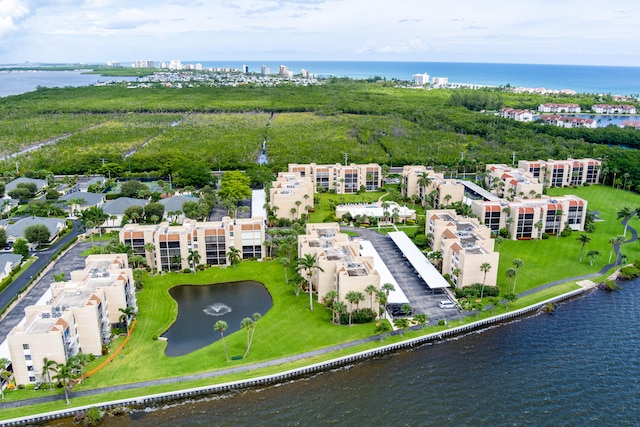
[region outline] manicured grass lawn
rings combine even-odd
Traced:
[[[608,242],[610,238],[622,235],[624,228],[617,217],[617,213],[624,205],[634,209],[640,205],[640,195],[599,185],[577,188],[549,189],[548,194],[553,195],[573,194],[588,200],[588,210],[599,212],[598,217],[603,220],[596,222],[596,231],[592,233],[574,232],[568,237],[558,237],[552,236],[547,240],[515,241],[506,240],[499,246],[500,260],[498,276],[499,288],[506,289],[508,280],[505,274],[506,269],[512,267],[512,259],[519,258],[525,262],[518,272],[516,293],[556,280],[568,277],[578,276],[597,272],[608,263],[611,246]],[[622,252],[628,255],[630,261],[640,258],[640,248],[637,243],[622,245]],[[581,246],[577,239],[581,234],[585,234],[592,240],[585,245],[582,263],[579,261]],[[587,253],[591,250],[598,250],[601,255],[595,259],[594,265],[590,267]],[[634,217],[630,222],[630,226],[640,228],[640,221]],[[632,235],[628,231],[627,238]]]
[[[370,335],[373,331],[373,325],[357,325],[350,327],[332,325],[330,321],[330,311],[317,303],[313,312],[309,311],[309,302],[307,293],[296,297],[291,286],[285,285],[283,268],[277,261],[267,262],[241,262],[237,268],[211,268],[196,274],[172,273],[144,278],[144,288],[138,295],[139,316],[136,327],[129,342],[119,358],[89,380],[80,388],[112,385],[207,371],[282,357],[357,339]],[[170,327],[177,315],[177,303],[168,295],[168,289],[179,284],[205,284],[238,281],[239,280],[254,280],[264,283],[273,298],[273,308],[259,320],[250,353],[245,360],[226,362],[221,340],[185,356],[169,357],[164,354],[166,343],[161,340],[153,340],[153,336],[159,336]],[[246,348],[246,331],[240,331],[224,337],[230,356],[243,354]],[[213,330],[214,318],[209,325],[193,325],[202,328],[219,338],[219,333]]]
[[[344,194],[322,193],[316,193],[319,197],[319,202],[315,204],[315,212],[310,212],[310,222],[323,222],[325,218],[330,215],[335,215],[335,209],[330,209],[330,204],[337,205],[345,203],[358,203],[363,202],[368,203],[375,202],[387,192],[382,191],[376,192],[364,192],[360,194]]]

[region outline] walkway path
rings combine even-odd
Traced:
[[[282,364],[325,354],[343,349],[350,348],[365,343],[378,340],[379,336],[372,336],[355,341],[345,343],[273,360],[208,372],[140,382],[80,391],[70,393],[70,398],[85,396],[91,396],[118,391],[144,388],[157,385],[172,384],[189,381],[211,378],[242,372],[246,372],[267,367],[282,365]],[[576,281],[599,276],[604,274],[611,268],[615,266],[620,259],[619,244],[615,248],[617,256],[616,263],[605,266],[597,273],[554,281],[518,294],[519,297],[569,281]],[[0,409],[19,407],[65,399],[63,394],[52,395],[48,396],[17,401],[0,403]],[[366,238],[381,236],[375,231],[364,229],[355,229]],[[639,236],[634,229],[630,228],[633,237],[623,243],[635,242]],[[393,331],[390,335],[398,334],[402,331]]]

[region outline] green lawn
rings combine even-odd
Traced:
[[[322,222],[330,215],[335,215],[335,210],[335,206],[345,203],[358,203],[362,202],[369,203],[377,201],[382,196],[387,193],[383,191],[379,191],[375,192],[364,192],[360,194],[344,194],[322,193],[317,193],[316,196],[319,197],[319,202],[315,203],[315,212],[310,212],[310,222]],[[330,209],[332,205],[334,208]]]
[[[574,194],[587,200],[589,210],[599,212],[598,217],[603,220],[596,222],[596,231],[592,233],[573,232],[570,237],[551,237],[547,240],[517,241],[506,240],[499,246],[500,258],[498,284],[502,289],[506,289],[508,279],[505,275],[505,269],[512,267],[512,260],[519,257],[524,263],[517,275],[517,293],[556,280],[568,277],[578,276],[597,272],[608,263],[610,248],[609,239],[623,233],[624,228],[616,217],[619,209],[627,205],[633,209],[640,206],[640,195],[599,185],[578,188],[548,189],[548,195]],[[640,247],[637,242],[623,245],[622,252],[628,255],[629,262],[640,258]],[[577,239],[581,234],[587,234],[591,241],[584,247],[583,262],[579,262],[581,246]],[[594,265],[590,266],[586,253],[591,250],[597,250],[602,255],[595,259]],[[630,222],[630,226],[640,229],[640,222],[635,216]],[[628,231],[627,238],[632,235]]]

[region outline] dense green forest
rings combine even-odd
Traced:
[[[0,164],[0,170],[12,170],[17,159],[22,170],[47,170],[57,174],[76,174],[100,171],[104,163],[115,164],[127,172],[170,173],[173,164],[193,160],[206,164],[212,169],[246,168],[254,164],[265,140],[269,164],[279,171],[290,162],[340,163],[347,152],[350,162],[374,162],[395,166],[420,163],[430,165],[442,170],[468,172],[483,169],[486,163],[511,163],[513,154],[519,159],[563,159],[569,157],[591,157],[603,159],[608,177],[629,173],[625,182],[640,186],[640,131],[626,128],[566,129],[534,123],[521,123],[501,118],[484,110],[504,107],[535,108],[542,102],[577,102],[585,108],[608,99],[593,95],[556,97],[526,94],[515,94],[502,90],[424,90],[390,87],[389,82],[362,82],[345,79],[331,79],[325,85],[265,87],[257,86],[180,88],[155,87],[130,89],[124,86],[40,89],[23,95],[0,98],[0,153],[6,156],[47,140],[63,137],[58,141]]]

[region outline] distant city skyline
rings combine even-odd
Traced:
[[[128,66],[133,60],[236,61],[305,61],[421,61],[640,66],[640,47],[636,41],[640,26],[640,7],[634,0],[614,0],[607,2],[588,0],[540,1],[533,3],[511,3],[495,0],[460,0],[454,5],[414,0],[402,0],[382,6],[363,0],[182,0],[50,0],[45,3],[32,0],[0,0],[0,63],[46,62],[50,63],[67,62],[105,63],[111,59]]]

